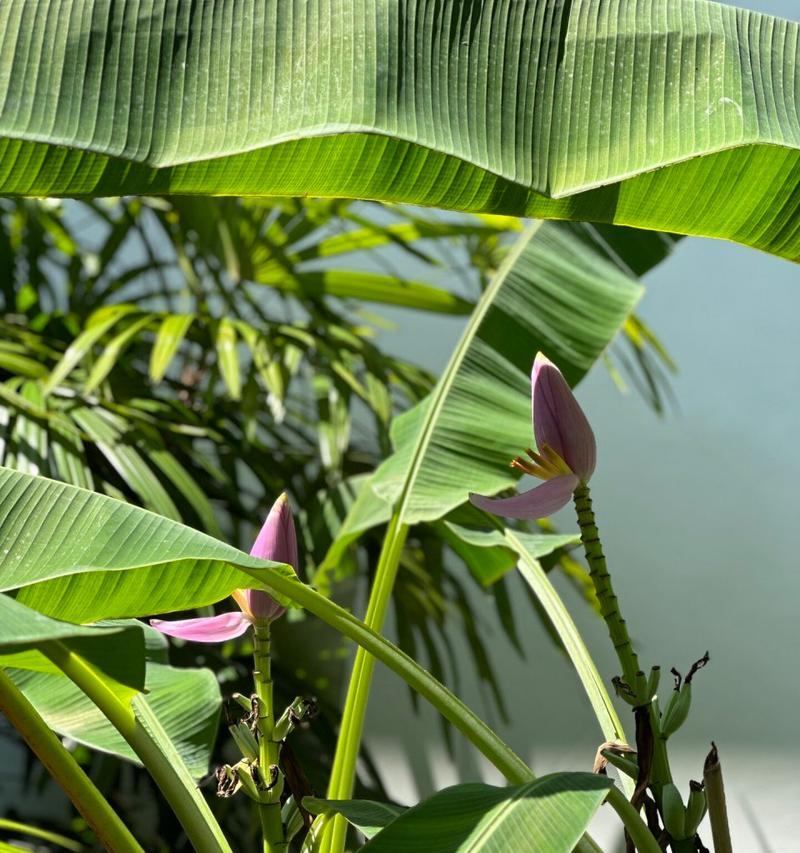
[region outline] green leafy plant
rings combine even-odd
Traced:
[[[140,850],[142,845],[50,727],[78,743],[143,764],[190,847],[213,852],[252,844],[254,829],[213,807],[196,785],[214,756],[223,801],[254,800],[263,850],[341,853],[350,839],[368,849],[500,850],[528,843],[546,851],[598,850],[586,829],[602,801],[615,809],[631,849],[698,850],[697,826],[708,808],[716,848],[731,849],[716,749],[685,802],[672,778],[666,744],[687,718],[699,658],[660,709],[658,667],[643,673],[616,599],[589,495],[589,427],[575,416],[570,388],[600,359],[661,409],[670,357],[634,309],[643,289],[637,279],[668,255],[675,233],[731,239],[795,261],[799,258],[797,24],[700,0],[557,0],[344,3],[238,0],[224,3],[10,0],[0,7],[0,193],[9,197],[0,208],[0,541],[4,547],[0,589],[0,702],[5,713],[108,849]],[[442,682],[458,667],[436,646],[452,613],[460,616],[478,675],[503,702],[461,574],[492,597],[499,621],[513,642],[517,630],[503,577],[517,567],[538,611],[579,675],[604,740],[595,770],[616,767],[620,784],[596,774],[558,773],[541,779]],[[405,811],[358,796],[356,769],[375,660],[384,662],[502,773],[510,787],[458,786]],[[300,694],[281,715],[273,683],[273,642],[299,622],[307,633],[324,622],[332,656],[346,638],[358,645],[326,783],[327,798],[315,798],[286,745],[316,704]],[[363,304],[465,318],[461,335],[440,377],[387,352],[377,337],[383,321]],[[634,712],[635,736],[627,736],[606,684],[548,574],[562,567],[604,619],[621,668],[611,684]],[[171,667],[162,642],[136,617],[200,610],[163,631],[185,638],[199,626],[224,626],[211,668]],[[264,506],[286,488],[298,509],[300,552],[240,552]],[[221,687],[252,679],[252,695],[238,691],[225,761],[214,751]],[[579,532],[557,533],[544,517],[574,497]],[[534,450],[529,444],[528,371],[538,350],[559,365],[534,370]],[[370,586],[364,621],[351,614],[354,582]],[[548,427],[535,381],[542,370],[552,378]],[[400,614],[397,647],[381,634],[392,602]],[[547,480],[537,490],[508,497],[523,472]],[[447,208],[447,217],[396,206],[398,202]],[[209,609],[234,593],[241,612]],[[588,571],[571,554],[580,539]],[[46,195],[82,201],[32,201]]]

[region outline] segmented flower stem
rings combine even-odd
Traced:
[[[633,648],[625,621],[620,612],[618,600],[613,588],[597,527],[588,485],[581,483],[574,492],[574,503],[577,515],[581,538],[602,616],[605,622],[613,645],[622,669],[623,678],[632,691],[636,690],[637,675],[640,671],[638,658]]]
[[[280,744],[273,739],[275,721],[271,667],[271,649],[270,626],[268,622],[257,622],[254,626],[254,681],[258,707],[257,727],[259,746],[259,770],[261,778],[258,785],[262,798],[258,805],[262,829],[264,853],[281,853],[288,848],[282,823],[280,798],[283,786],[278,766]],[[276,778],[272,777],[274,772],[278,774]]]

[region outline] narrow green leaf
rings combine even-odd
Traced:
[[[43,392],[47,395],[67,378],[72,371],[84,358],[98,341],[120,320],[125,316],[137,310],[134,306],[126,305],[108,306],[94,315],[92,324],[87,326],[68,347],[60,361],[53,369],[44,385]]]
[[[241,398],[241,378],[239,360],[237,349],[237,335],[234,323],[227,318],[222,318],[218,324],[215,342],[220,372],[232,399],[237,400]]]
[[[48,371],[44,365],[37,361],[24,355],[1,348],[0,349],[0,368],[8,371],[13,374],[35,379],[40,379],[47,375]]]
[[[96,360],[91,369],[84,387],[84,393],[89,394],[97,388],[115,366],[121,354],[129,343],[144,329],[150,324],[156,315],[152,314],[147,314],[129,325],[126,329],[114,337],[104,349],[100,357]]]
[[[284,270],[277,270],[273,273],[261,275],[257,280],[279,290],[304,296],[327,296],[393,305],[430,312],[459,315],[469,314],[472,308],[471,303],[447,291],[421,283],[383,274],[359,271],[339,270],[330,270],[315,272],[288,273]]]
[[[5,462],[9,466],[28,473],[45,475],[49,474],[48,451],[49,440],[46,426],[34,415],[29,416],[29,410],[34,412],[44,410],[45,404],[41,387],[37,381],[28,380],[21,384],[19,395],[31,408],[17,413],[10,434]]]
[[[606,689],[605,684],[567,608],[534,555],[528,551],[525,534],[506,527],[504,534],[505,541],[519,554],[518,568],[524,579],[533,591],[563,644],[587,694],[596,718],[606,741],[627,742],[622,724]],[[623,784],[630,794],[633,789],[628,780],[623,779]]]
[[[195,316],[187,313],[187,315],[170,315],[166,316],[159,327],[151,354],[149,370],[149,374],[152,381],[157,382],[162,379],[190,328]]]
[[[89,848],[79,842],[65,836],[34,826],[2,818],[0,822],[0,831],[23,836],[41,839],[58,847],[78,853],[88,853]],[[18,847],[9,847],[14,851],[19,851]]]
[[[73,485],[92,490],[94,483],[94,477],[90,466],[86,458],[84,445],[78,430],[66,415],[57,415],[50,420],[50,451],[59,478]]]

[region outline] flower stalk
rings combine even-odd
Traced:
[[[589,487],[586,483],[579,483],[574,492],[574,504],[577,516],[581,539],[601,612],[616,654],[620,663],[625,684],[641,701],[646,701],[645,697],[640,697],[638,687],[640,668],[637,654],[633,648],[625,620],[621,614],[617,597],[614,590],[603,551],[592,503]]]
[[[274,738],[275,720],[273,690],[271,671],[271,649],[270,626],[268,620],[254,624],[254,681],[257,704],[257,726],[259,749],[259,782],[257,786],[259,793],[258,809],[262,828],[264,853],[281,853],[287,849],[288,844],[285,837],[281,816],[281,804],[280,799],[283,788],[283,780],[279,767],[279,757],[280,743]]]

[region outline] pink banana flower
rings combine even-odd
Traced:
[[[582,483],[587,484],[594,471],[596,462],[596,442],[591,426],[559,369],[541,353],[537,353],[532,370],[531,385],[533,431],[538,452],[528,449],[525,457],[516,457],[511,466],[546,482],[513,497],[497,499],[471,494],[470,501],[479,508],[494,514],[506,517],[531,520],[549,516],[567,504],[576,488]]]
[[[215,616],[171,621],[152,619],[149,623],[163,634],[197,642],[221,642],[243,635],[253,622],[262,621],[270,622],[280,616],[285,610],[267,592],[251,589],[241,589],[233,591],[232,596],[240,607],[240,611],[223,613]],[[296,535],[292,512],[285,492],[275,502],[250,552],[252,556],[288,564],[296,570],[298,566],[298,555]]]

